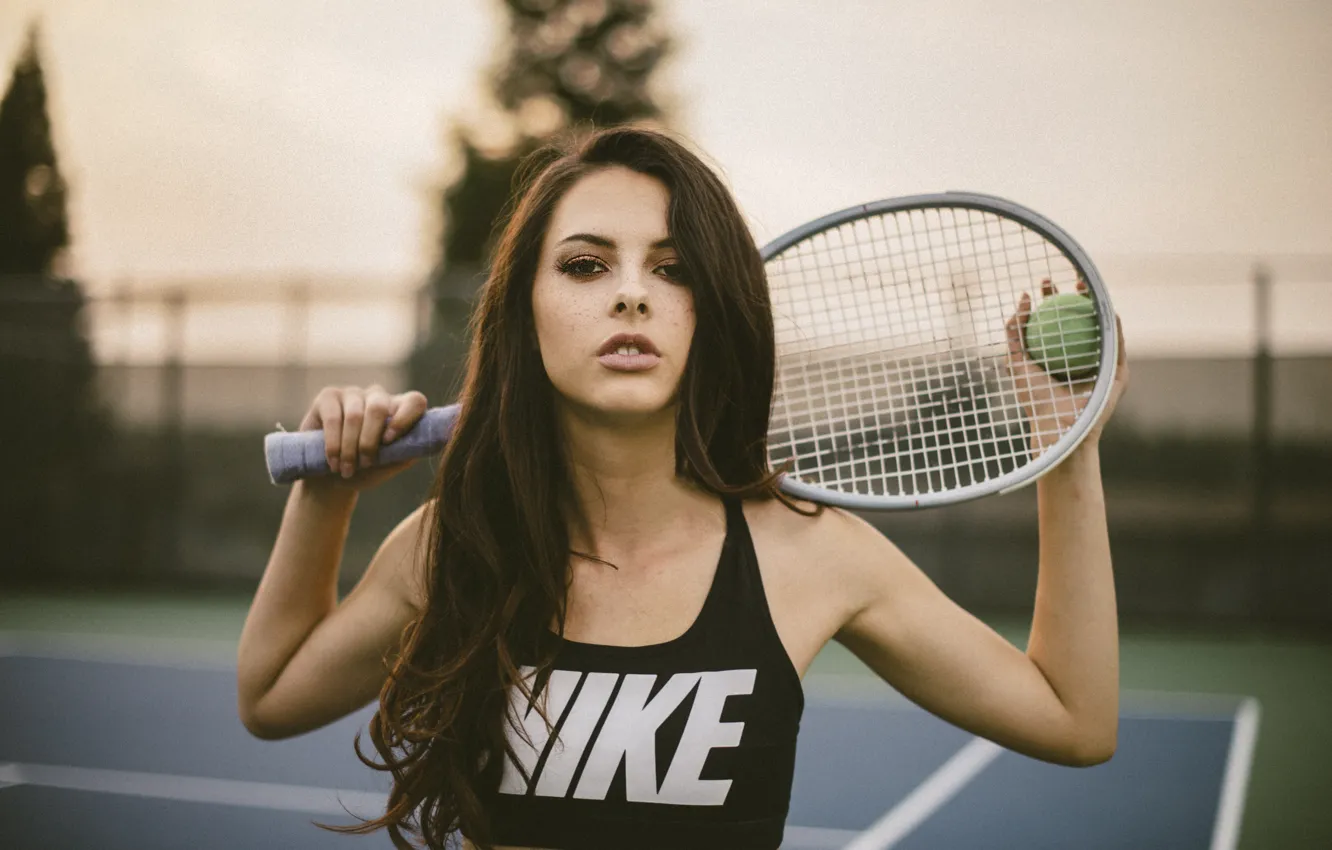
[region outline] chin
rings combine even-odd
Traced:
[[[567,399],[589,415],[628,420],[636,420],[650,418],[669,413],[673,415],[673,398],[666,394],[654,391],[636,391],[622,387],[618,387],[580,399]]]

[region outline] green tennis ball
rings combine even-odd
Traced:
[[[1089,297],[1075,293],[1060,293],[1045,298],[1034,308],[1026,324],[1025,339],[1028,355],[1051,376],[1061,380],[1079,380],[1094,374],[1099,363],[1101,334],[1093,302]]]

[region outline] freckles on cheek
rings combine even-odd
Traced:
[[[691,299],[684,304],[674,323],[681,334],[687,338],[687,342],[691,342],[693,334],[696,328],[696,317],[693,303]]]
[[[593,300],[586,297],[580,298],[570,296],[562,306],[562,325],[568,341],[572,345],[596,345],[601,341],[582,338],[591,334],[603,312]]]
[[[560,361],[559,365],[565,367],[572,365],[584,348],[590,345],[594,346],[600,341],[587,339],[590,333],[588,329],[595,317],[594,312],[584,305],[577,304],[575,299],[571,298],[557,304],[551,314],[549,323],[551,351]]]

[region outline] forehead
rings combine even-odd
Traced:
[[[651,242],[668,236],[667,218],[670,196],[668,188],[659,179],[619,166],[613,166],[590,173],[579,179],[559,201],[553,212],[546,243],[552,244],[574,233],[591,233],[610,237],[616,241],[641,239]]]

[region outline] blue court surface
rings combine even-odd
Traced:
[[[319,829],[310,822],[353,823],[342,807],[365,817],[381,812],[387,777],[358,763],[350,743],[372,714],[373,705],[320,731],[286,741],[266,742],[251,738],[236,718],[234,645],[0,634],[0,845],[11,850],[155,848],[392,848],[385,832],[350,838]],[[1126,693],[1117,754],[1108,764],[1080,770],[1043,764],[975,738],[913,707],[877,682],[860,677],[810,677],[785,848],[871,850],[882,848],[1234,848],[1260,716],[1254,699]]]

